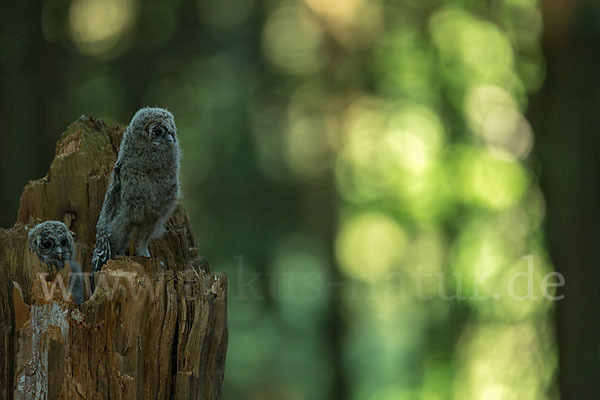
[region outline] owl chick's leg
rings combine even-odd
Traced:
[[[137,235],[136,242],[136,251],[138,255],[147,257],[151,257],[150,253],[148,249],[149,242],[153,231],[153,229],[144,228],[140,228]]]
[[[135,255],[139,255],[139,253],[137,250],[137,246],[139,234],[139,228],[137,227],[133,227],[129,240],[129,244],[128,249],[129,253],[127,253],[131,256]]]
[[[112,225],[110,231],[110,237],[109,239],[113,256],[120,255],[125,255],[126,251],[128,247],[131,228],[122,218],[119,218],[114,221],[112,221]]]

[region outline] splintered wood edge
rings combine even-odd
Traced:
[[[91,315],[103,305],[110,302],[123,300],[124,291],[134,290],[136,299],[141,293],[149,293],[152,298],[157,295],[156,290],[162,280],[181,279],[185,281],[195,281],[199,286],[198,290],[205,295],[211,294],[217,299],[222,299],[226,302],[228,281],[225,273],[213,273],[203,270],[199,272],[192,268],[187,270],[164,269],[160,260],[153,258],[120,256],[115,260],[109,260],[100,271],[95,273],[96,287],[94,292],[90,298],[83,302],[80,308],[84,315]]]

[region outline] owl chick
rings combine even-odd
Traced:
[[[180,189],[178,177],[180,154],[173,115],[169,111],[159,108],[142,108],[133,117],[123,136],[117,160],[113,169],[96,228],[96,242],[92,259],[92,272],[99,271],[106,262],[117,255],[124,255],[131,241],[134,255],[150,257],[148,246],[150,239],[161,236],[164,232],[164,225],[175,209],[180,197]]]
[[[38,258],[49,267],[55,266],[57,270],[64,268],[65,261],[68,261],[71,268],[71,281],[69,286],[74,300],[78,306],[83,302],[83,276],[81,266],[73,259],[75,252],[75,246],[73,238],[71,234],[64,223],[57,221],[46,221],[35,226],[28,234],[29,244],[29,249],[37,254]]]

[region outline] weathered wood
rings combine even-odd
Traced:
[[[98,286],[93,296],[78,309],[72,301],[63,298],[59,284],[68,281],[68,267],[50,281],[38,274],[46,272],[46,268],[27,248],[27,230],[42,220],[62,220],[74,234],[77,245],[77,259],[88,274],[91,269],[91,253],[95,237],[95,227],[112,167],[115,162],[123,130],[91,118],[82,118],[69,127],[57,144],[56,156],[46,177],[27,184],[22,196],[17,221],[12,229],[0,231],[0,336],[0,399],[219,399],[223,380],[227,339],[226,300],[227,280],[225,276],[212,275],[207,264],[199,260],[187,213],[179,207],[167,224],[167,234],[151,243],[150,251],[154,258],[122,257],[111,261],[95,276]]]

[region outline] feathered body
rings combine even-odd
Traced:
[[[57,221],[46,221],[35,226],[28,234],[29,245],[29,249],[37,254],[38,258],[49,267],[53,266],[57,269],[63,269],[66,261],[68,261],[71,268],[71,283],[70,285],[74,301],[80,306],[83,301],[83,278],[81,266],[73,259],[75,254],[75,244],[72,235],[64,223]]]
[[[131,239],[135,255],[150,257],[148,246],[150,240],[163,234],[165,223],[176,208],[180,195],[180,189],[178,177],[180,154],[173,115],[169,111],[159,108],[142,108],[135,114],[125,132],[121,143],[117,160],[113,169],[97,225],[96,242],[92,260],[93,272],[97,271],[110,259],[117,255],[125,255]]]

